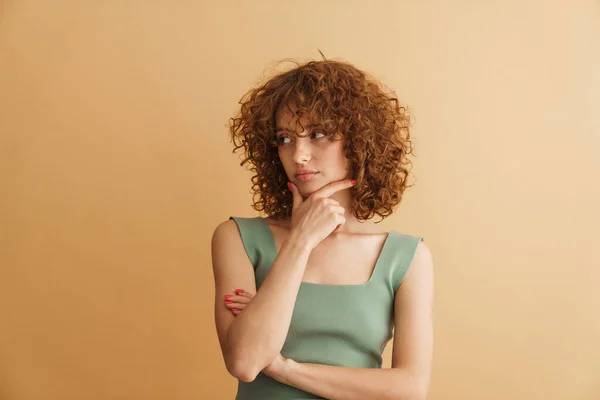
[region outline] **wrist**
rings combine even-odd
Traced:
[[[303,252],[309,253],[313,250],[314,246],[302,235],[294,231],[292,231],[286,238],[283,243],[282,246],[290,247],[298,251]]]
[[[288,376],[293,376],[295,370],[298,365],[298,363],[293,360],[288,358],[284,358],[281,364],[277,374],[278,379],[277,380],[285,384],[289,384]]]

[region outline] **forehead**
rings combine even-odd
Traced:
[[[318,122],[318,118],[314,114],[310,115],[301,115],[297,114],[298,108],[296,104],[292,102],[290,102],[279,107],[276,112],[275,117],[275,127],[277,130],[282,129],[293,130],[302,129],[303,126],[307,126]]]

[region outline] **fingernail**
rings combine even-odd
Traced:
[[[232,311],[237,312],[239,312],[241,310],[234,308],[233,307]]]
[[[233,295],[224,295],[224,298],[228,300],[231,299],[232,299]]]
[[[287,184],[289,190],[292,191],[292,185],[289,181]]]
[[[351,183],[354,185],[356,185],[357,181],[355,180],[351,180]]]
[[[233,304],[233,302],[231,301],[225,301],[225,304]]]
[[[240,289],[237,289],[234,291],[238,294],[244,294],[245,292],[245,291]]]

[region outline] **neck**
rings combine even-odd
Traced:
[[[353,215],[352,210],[353,209],[352,202],[352,197],[349,190],[343,190],[333,194],[330,198],[339,202],[341,206],[345,208],[345,216],[346,222],[341,226],[337,232],[339,234],[352,234],[379,233],[380,231],[375,224],[375,223],[369,220],[361,222]]]

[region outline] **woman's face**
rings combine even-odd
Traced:
[[[290,107],[280,107],[276,114],[276,134],[278,146],[278,154],[287,175],[289,181],[293,182],[298,188],[303,197],[307,197],[314,192],[331,182],[349,178],[349,160],[345,157],[344,148],[346,139],[331,141],[319,126],[312,126],[306,117],[300,119],[300,124],[296,125],[296,105],[290,105]],[[298,138],[296,131],[303,129],[299,134],[308,136]],[[302,174],[309,171],[316,171],[316,173]]]

